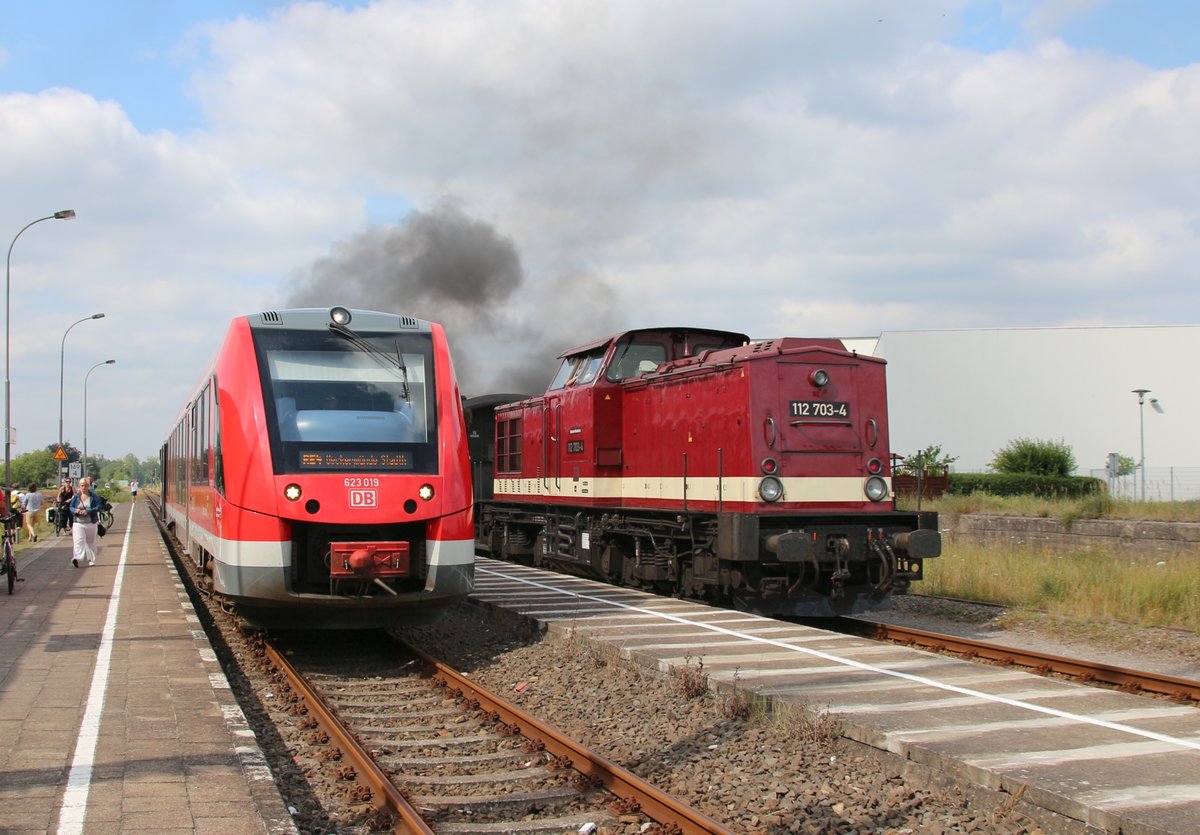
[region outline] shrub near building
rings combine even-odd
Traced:
[[[1048,498],[1076,498],[1103,494],[1107,488],[1101,478],[1071,476],[1077,465],[1071,447],[1061,441],[1043,441],[1019,437],[997,452],[989,467],[995,472],[982,474],[952,474],[949,485],[949,493],[956,495],[968,495],[977,491],[1000,496],[1031,495]]]

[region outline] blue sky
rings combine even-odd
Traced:
[[[618,329],[677,322],[766,335],[867,336],[900,329],[1193,324],[1200,316],[1193,266],[1199,259],[1200,3],[1117,0],[765,0],[739,5],[717,0],[386,0],[374,3],[190,2],[66,2],[6,5],[0,30],[0,234],[63,207],[79,212],[70,224],[46,223],[24,232],[13,254],[13,408],[18,452],[48,444],[57,430],[58,344],[65,327],[103,303],[107,318],[74,330],[64,351],[72,369],[111,356],[117,363],[94,374],[88,446],[110,455],[149,455],[231,316],[296,302],[394,308],[448,324],[467,394],[517,386],[513,373],[568,346]],[[448,242],[471,256],[510,253],[520,266],[516,278],[484,269],[470,293],[449,277],[428,274],[427,246]],[[81,445],[78,407],[67,414],[67,439]],[[80,379],[66,397],[78,406]]]

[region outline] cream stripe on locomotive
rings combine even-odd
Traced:
[[[684,478],[625,477],[621,478],[597,478],[494,479],[494,493],[497,499],[508,496],[531,496],[606,499],[684,501]],[[784,492],[780,502],[867,502],[864,490],[865,477],[796,477],[780,479]],[[690,502],[761,502],[757,488],[762,478],[730,477],[724,479],[688,477],[686,499]],[[884,479],[891,497],[891,479]]]

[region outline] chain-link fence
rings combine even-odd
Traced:
[[[1106,469],[1091,469],[1085,474],[1106,481],[1111,495],[1122,500],[1185,501],[1200,499],[1200,467],[1157,467],[1149,466],[1145,468],[1144,489],[1141,470],[1129,475],[1110,478]]]

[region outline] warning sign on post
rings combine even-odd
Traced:
[[[53,460],[58,461],[64,461],[68,460],[68,457],[63,446],[58,446],[56,450],[53,455]]]

